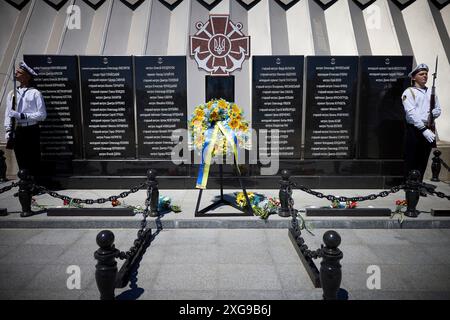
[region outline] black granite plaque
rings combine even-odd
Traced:
[[[139,158],[157,160],[171,160],[171,152],[175,143],[171,139],[172,132],[177,129],[187,129],[187,106],[186,83],[186,56],[170,56],[158,57],[135,57],[136,100],[138,117],[137,121],[138,135],[138,152]]]
[[[58,160],[80,158],[82,154],[81,131],[81,112],[78,73],[78,62],[76,56],[44,55],[24,55],[24,61],[31,67],[38,72],[38,76],[34,78],[34,85],[43,95],[46,107],[47,117],[45,121],[41,123],[41,154],[43,160]]]
[[[279,159],[300,159],[301,151],[302,113],[303,81],[304,56],[253,56],[253,79],[252,94],[253,98],[252,109],[252,127],[258,132],[263,129],[269,130],[274,129],[279,129],[279,137],[278,141],[272,141],[279,145]],[[270,138],[270,134],[268,134],[268,150],[262,146],[258,144],[258,154],[267,152],[270,154],[271,143]]]
[[[134,123],[133,81],[132,66],[132,58],[123,56],[80,56],[81,85],[82,91],[85,157],[89,159],[115,159],[136,158]]]
[[[207,102],[213,99],[223,99],[229,102],[235,102],[235,80],[234,76],[206,76],[206,86],[205,90],[206,94],[206,102]]]
[[[355,115],[357,92],[358,57],[350,56],[314,56],[307,58],[307,69],[305,139],[304,159],[342,159],[353,158],[354,154]]]
[[[404,148],[405,118],[404,109],[402,105],[401,96],[404,90],[410,86],[410,80],[408,74],[412,68],[413,56],[364,56],[360,58],[360,69],[361,77],[360,81],[359,124],[358,157],[364,159],[402,159]]]

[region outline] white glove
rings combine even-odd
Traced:
[[[422,132],[422,133],[429,143],[432,143],[435,139],[436,136],[431,130],[427,129],[426,130]]]
[[[8,116],[12,118],[21,119],[21,114],[19,112],[12,110],[10,110],[8,114]]]
[[[5,141],[8,141],[10,137],[11,132],[6,132],[5,135]]]
[[[435,119],[439,117],[440,115],[440,111],[437,109],[433,109],[432,112],[432,114]]]

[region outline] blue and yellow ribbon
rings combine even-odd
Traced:
[[[213,130],[209,129],[205,134],[205,142],[203,146],[202,155],[202,162],[200,166],[199,174],[197,179],[196,188],[201,189],[206,189],[207,182],[209,174],[210,167],[212,156],[213,151],[217,141],[219,130],[225,137],[229,145],[233,146],[232,147],[239,175],[241,174],[239,169],[238,162],[238,157],[237,138],[234,132],[231,130],[226,129],[224,125],[220,122],[215,124]]]

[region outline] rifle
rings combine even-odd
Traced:
[[[433,83],[430,100],[430,107],[428,119],[428,128],[435,134],[436,134],[436,130],[434,118],[432,112],[434,110],[436,103],[436,90],[435,83],[437,76],[438,60],[438,56],[436,59],[435,73],[433,73]],[[436,143],[436,139],[432,142],[433,148],[437,147]]]
[[[10,150],[14,149],[15,141],[15,127],[16,123],[15,118],[11,117],[11,128],[8,140],[6,145],[6,149],[10,149]],[[13,67],[12,71],[13,73],[13,81],[14,85],[12,101],[12,105],[11,109],[16,111],[16,107],[17,97],[16,95],[17,87],[14,74],[15,71]],[[14,62],[14,67],[15,65],[15,60]]]

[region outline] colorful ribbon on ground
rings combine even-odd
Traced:
[[[208,129],[205,133],[205,142],[203,146],[202,155],[202,162],[200,166],[199,174],[197,179],[196,188],[201,189],[206,189],[206,187],[209,175],[210,166],[215,145],[216,145],[219,131],[224,135],[226,139],[228,144],[232,146],[234,155],[235,161],[239,175],[241,174],[239,168],[238,163],[238,159],[237,138],[233,131],[226,129],[224,125],[220,122],[215,124],[213,129]]]

